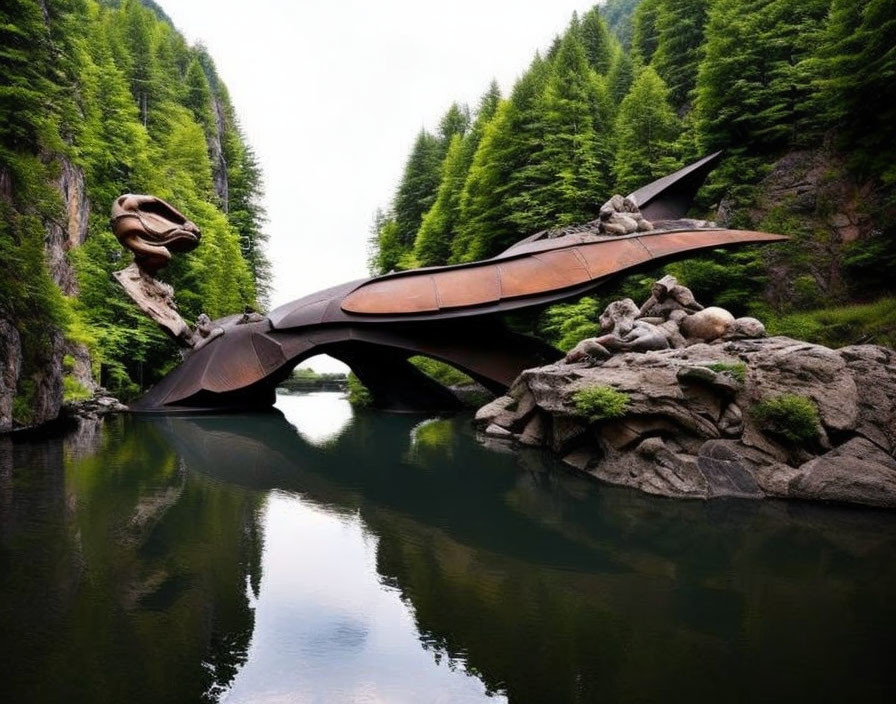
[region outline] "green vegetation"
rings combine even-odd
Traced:
[[[794,313],[767,319],[767,327],[770,334],[788,336],[836,348],[848,345],[870,343],[896,347],[896,299],[887,297],[874,303],[827,308],[814,311]]]
[[[107,217],[113,199],[124,192],[154,193],[180,207],[203,231],[202,245],[195,253],[178,258],[162,275],[178,290],[178,304],[185,318],[192,321],[203,311],[214,317],[264,303],[270,271],[263,253],[262,212],[258,204],[260,172],[253,153],[243,140],[227,91],[203,47],[190,47],[152,3],[85,0],[11,0],[0,9],[0,69],[5,81],[0,96],[0,313],[16,327],[22,339],[24,366],[21,380],[58,361],[53,350],[60,335],[89,346],[100,382],[124,398],[138,391],[177,361],[172,344],[132,305],[110,275],[128,263],[109,229]],[[77,190],[82,176],[86,203],[75,214],[87,222],[86,236],[68,228],[63,189]],[[45,264],[44,240],[65,250],[76,279],[71,284]],[[19,395],[28,396],[20,383]]]
[[[724,374],[729,376],[741,385],[746,381],[747,366],[743,363],[728,363],[716,362],[703,365],[710,370],[719,374]]]
[[[629,395],[608,386],[594,386],[577,391],[573,396],[573,400],[577,413],[586,417],[591,421],[596,421],[621,417],[627,412],[630,401]]]
[[[413,356],[408,360],[421,371],[431,377],[444,386],[451,386],[466,385],[475,383],[473,379],[450,365],[428,357],[420,356]]]
[[[370,392],[366,387],[354,373],[349,373],[347,378],[348,398],[349,403],[357,407],[366,407],[372,405],[373,398]]]
[[[795,444],[803,444],[815,440],[819,434],[820,421],[817,407],[811,399],[798,395],[786,394],[764,400],[752,407],[750,412],[754,419],[768,432]]]
[[[332,391],[347,389],[347,374],[338,372],[321,373],[307,367],[296,367],[289,377],[279,384],[278,388],[285,389],[290,392]]]
[[[669,269],[703,301],[764,319],[851,303],[864,303],[893,293],[892,269],[896,262],[896,110],[888,99],[896,62],[889,36],[896,31],[896,11],[891,3],[872,0],[613,0],[572,20],[546,53],[539,53],[506,97],[493,84],[468,121],[448,117],[468,114],[462,106],[452,105],[436,134],[420,133],[390,207],[381,212],[374,222],[372,272],[463,262],[493,256],[523,237],[540,230],[594,218],[602,201],[614,192],[624,192],[714,150],[726,149],[725,157],[699,196],[694,215],[710,218],[722,202],[733,227],[760,229],[791,235],[792,242],[772,248],[714,252],[671,265]],[[808,205],[759,192],[760,182],[784,155],[812,150],[827,166]],[[594,330],[593,303],[582,302],[545,313],[540,332],[566,350]],[[874,221],[859,240],[847,244],[831,223],[831,217],[847,204],[840,183],[861,192],[859,214]]]
[[[84,400],[91,397],[91,392],[82,383],[70,376],[67,375],[63,377],[63,399],[67,402]]]

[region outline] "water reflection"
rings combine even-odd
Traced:
[[[0,646],[25,641],[25,648],[12,654],[13,692],[40,692],[43,702],[66,690],[82,701],[102,700],[96,693],[123,692],[128,700],[193,701],[203,692],[230,701],[471,701],[506,695],[512,702],[833,700],[889,701],[895,678],[889,666],[889,640],[896,621],[896,518],[885,512],[769,502],[680,502],[599,486],[565,475],[540,454],[496,452],[475,442],[466,418],[432,420],[371,413],[333,415],[340,430],[322,443],[311,427],[339,404],[286,401],[285,414],[121,419],[88,442],[16,448],[17,456],[0,474]]]
[[[117,418],[100,433],[88,425],[68,439],[6,445],[0,487],[4,511],[0,532],[0,643],[3,651],[3,677],[0,688],[4,701],[196,701],[215,698],[244,662],[254,623],[245,586],[259,587],[262,542],[257,518],[263,505],[263,495],[212,481],[186,471],[169,444],[150,426]]]

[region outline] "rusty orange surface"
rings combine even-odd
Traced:
[[[646,262],[690,251],[726,245],[779,241],[787,238],[769,233],[718,229],[657,232],[564,246],[558,239],[555,249],[501,258],[471,265],[422,270],[416,273],[388,276],[363,284],[344,298],[340,307],[345,313],[367,315],[395,315],[433,313],[498,303],[502,301],[547,294],[598,280]]]

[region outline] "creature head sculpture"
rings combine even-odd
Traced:
[[[171,205],[156,196],[125,194],[116,199],[112,207],[111,226],[120,243],[134,253],[137,265],[151,276],[169,263],[173,252],[186,252],[198,247],[201,235],[197,226]]]

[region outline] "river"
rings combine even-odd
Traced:
[[[619,702],[892,701],[896,679],[891,652],[896,612],[896,515],[884,511],[771,501],[680,501],[653,497],[572,477],[546,455],[477,440],[467,415],[437,420],[353,410],[338,393],[279,396],[277,412],[236,416],[117,416],[62,437],[0,445],[0,702]]]

